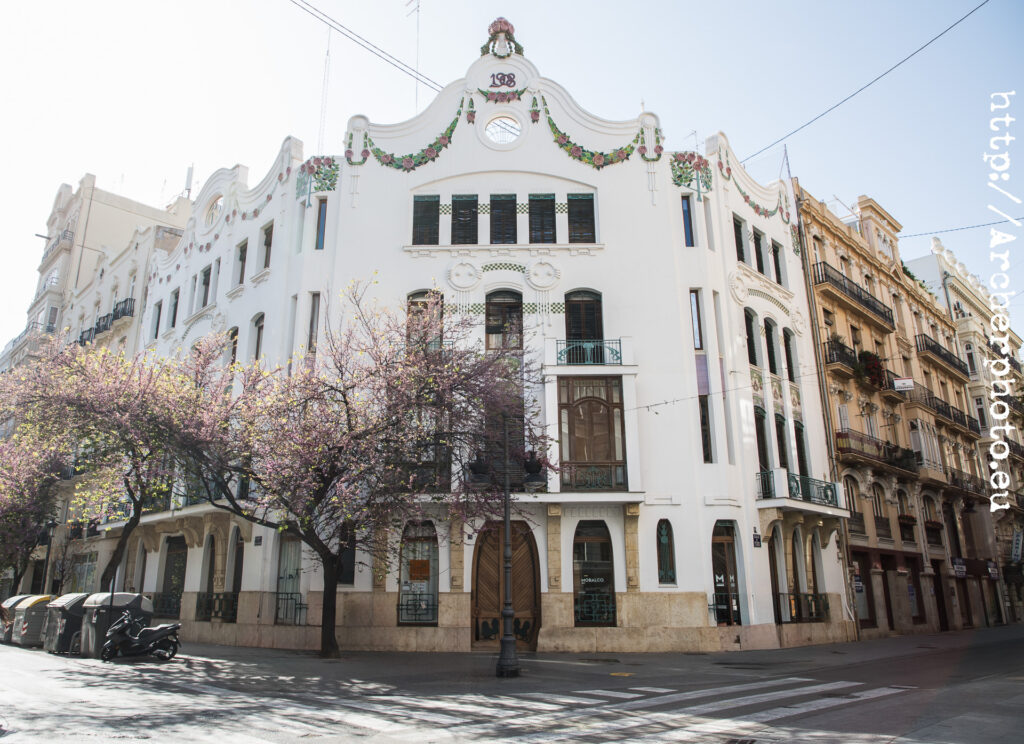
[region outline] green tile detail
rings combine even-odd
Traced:
[[[526,303],[523,303],[523,312],[527,314],[536,314],[538,311],[538,307],[537,303],[530,302]]]
[[[439,214],[444,215],[452,215],[452,205],[449,203],[445,204],[439,204]]]
[[[482,202],[478,204],[478,214],[490,214],[490,202]]]
[[[529,203],[517,203],[516,208],[516,214],[529,214]]]
[[[564,314],[565,310],[565,302],[553,302],[550,306],[551,310],[549,311],[553,314]]]
[[[505,270],[514,271],[522,273],[525,273],[525,267],[522,265],[512,263],[503,262],[499,263],[494,263],[484,264],[482,267],[482,271],[486,272],[491,271]]]
[[[485,312],[485,303],[472,303],[467,306],[468,313],[475,315],[483,315]]]
[[[564,214],[568,212],[568,203],[560,203],[556,202],[555,207],[555,212],[559,214]]]

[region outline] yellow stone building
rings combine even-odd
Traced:
[[[976,446],[982,431],[978,419],[968,413],[969,368],[958,350],[955,326],[933,292],[912,276],[899,257],[897,236],[902,226],[874,200],[861,195],[849,216],[839,217],[795,182],[794,191],[798,198],[806,269],[812,290],[813,329],[819,343],[819,371],[835,478],[842,483],[851,512],[847,536],[852,592],[862,638],[980,626],[999,621],[996,582],[992,579],[987,491]]]

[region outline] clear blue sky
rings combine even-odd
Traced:
[[[43,246],[39,238],[58,186],[95,172],[99,187],[162,206],[183,188],[187,166],[194,162],[199,183],[216,168],[242,163],[250,167],[250,185],[260,180],[287,134],[304,140],[307,156],[317,150],[327,29],[287,0],[80,3],[53,0],[8,5],[0,33],[7,171],[0,185],[5,270],[0,275],[0,346],[22,329]],[[821,2],[669,2],[421,0],[419,70],[443,84],[462,76],[478,54],[490,21],[502,14],[516,25],[517,37],[542,74],[563,84],[585,108],[606,119],[626,119],[638,114],[641,100],[662,118],[669,148],[683,149],[721,129],[741,156],[754,152],[855,90],[973,8],[980,0]],[[792,171],[816,197],[852,203],[860,193],[875,197],[912,234],[993,221],[982,153],[987,149],[990,92],[1020,89],[1010,112],[1019,118],[1012,133],[1024,138],[1024,2],[992,0],[967,21],[865,92],[788,141]],[[325,152],[338,153],[348,117],[358,112],[387,124],[414,114],[414,82],[335,33],[332,38]],[[406,0],[312,0],[313,4],[409,64],[416,60],[416,16],[407,16]],[[942,241],[984,280],[990,275],[987,228],[942,234]],[[1024,330],[1024,230],[1019,230],[1012,277],[1022,293],[1013,307],[1018,331]],[[748,165],[762,181],[779,176],[782,150],[778,147]],[[905,260],[928,253],[929,236],[900,241]],[[1006,186],[1024,194],[1024,154]],[[430,99],[430,90],[419,89],[419,109]]]

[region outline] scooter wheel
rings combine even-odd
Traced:
[[[108,646],[104,646],[101,651],[101,659],[104,661],[109,661],[114,658],[117,654],[117,649]]]
[[[169,661],[175,656],[180,645],[174,641],[164,641],[154,650],[154,655],[159,659],[163,661]]]

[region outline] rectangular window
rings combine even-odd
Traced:
[[[699,290],[690,290],[690,303],[694,348],[698,350],[704,350],[704,343],[701,314],[700,305]]]
[[[327,199],[319,199],[318,203],[315,250],[324,250],[326,226],[327,204]],[[435,222],[435,235],[436,233],[436,220]]]
[[[176,289],[172,292],[170,304],[170,309],[169,328],[175,328],[176,324],[180,293],[180,289]]]
[[[554,194],[530,194],[529,199],[529,243],[542,243],[551,244],[556,243],[555,198]]]
[[[490,202],[490,244],[517,244],[517,230],[516,199],[514,194],[491,195]]]
[[[782,248],[780,244],[772,240],[771,246],[772,258],[776,284],[784,285],[781,262]]]
[[[211,273],[212,269],[209,266],[202,270],[200,277],[201,289],[201,302],[200,307],[206,307],[209,302],[211,285]]]
[[[569,243],[596,243],[594,201],[594,194],[567,194],[568,208],[569,236]]]
[[[708,463],[713,462],[713,456],[709,404],[709,395],[699,395],[698,397],[702,447],[703,455],[703,462]]]
[[[758,272],[764,274],[765,272],[765,267],[763,253],[763,236],[760,232],[754,231],[753,236],[753,249],[756,266]]]
[[[776,415],[776,438],[779,457],[779,467],[789,470],[787,439],[787,429],[785,419],[781,416]]]
[[[600,491],[627,490],[624,444],[624,415],[621,377],[559,377],[559,413],[560,473],[563,491]]]
[[[315,353],[317,346],[317,339],[319,318],[320,300],[320,292],[313,292],[311,295],[310,315],[307,341],[307,349],[309,353]]]
[[[746,262],[744,245],[743,224],[741,220],[734,218],[734,237],[737,260],[741,262]]]
[[[412,245],[437,245],[439,241],[439,195],[416,195],[414,199]]]
[[[236,285],[244,284],[245,276],[247,250],[247,241],[243,241],[238,247],[237,252],[238,269]]]
[[[266,269],[270,266],[273,237],[273,222],[263,230],[263,268]]]
[[[683,195],[681,198],[683,222],[685,247],[694,247],[693,221],[691,199],[689,195]]]
[[[988,425],[983,397],[976,397],[974,400],[978,419],[981,429],[987,429]]]
[[[152,333],[152,338],[156,339],[159,334],[162,309],[162,301],[156,303],[154,307],[154,315]]]
[[[452,195],[452,210],[451,241],[453,245],[478,243],[478,199],[476,195]]]

